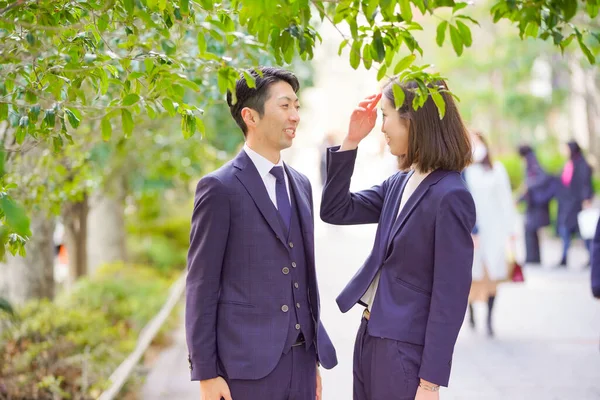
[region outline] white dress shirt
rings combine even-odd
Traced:
[[[396,216],[396,220],[409,199],[419,186],[429,174],[429,172],[423,173],[415,170],[413,174],[409,177],[401,197],[401,201]],[[367,305],[370,312],[372,307],[372,306],[379,283],[381,270],[379,270],[365,293],[360,300]]]
[[[275,207],[277,208],[276,191],[276,178],[270,172],[273,167],[278,166],[283,167],[284,171],[284,176],[288,197],[291,205],[289,181],[284,165],[283,161],[281,157],[278,163],[274,164],[270,161],[250,148],[246,143],[243,148],[244,150],[255,166],[263,182],[270,198]]]

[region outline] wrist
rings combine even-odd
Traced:
[[[340,151],[354,150],[357,149],[359,142],[351,140],[347,138],[345,138],[339,150]]]
[[[429,382],[423,379],[421,379],[420,378],[419,387],[427,391],[434,392],[438,392],[440,388],[440,386],[436,384]]]

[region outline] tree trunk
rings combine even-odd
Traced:
[[[591,67],[586,72],[586,82],[587,94],[586,99],[588,123],[589,152],[590,156],[589,159],[595,168],[594,168],[597,174],[600,166],[600,92],[598,83],[596,77],[598,74],[598,67]]]
[[[86,275],[88,270],[87,265],[87,229],[88,207],[88,199],[85,195],[82,200],[78,202],[73,202],[65,204],[63,208],[63,222],[65,230],[65,243],[67,251],[69,268],[70,284],[79,278]]]
[[[88,263],[89,273],[92,274],[102,265],[108,263],[122,261],[126,261],[126,239],[124,210],[125,206],[125,189],[121,184],[113,193],[99,192],[92,196],[90,203],[90,210],[88,222]]]
[[[581,62],[580,57],[573,56],[569,63],[571,78],[570,109],[570,118],[571,132],[572,136],[582,147],[587,149],[589,146],[589,130],[587,114],[586,89],[586,75],[584,70],[581,66]],[[568,131],[561,139],[564,142],[571,138]]]
[[[45,298],[52,299],[54,295],[54,245],[53,241],[54,221],[42,215],[31,215],[31,225],[32,237],[25,247],[26,251],[26,257],[13,256],[8,252],[6,262],[0,265],[0,294],[14,305],[22,304],[28,300]]]

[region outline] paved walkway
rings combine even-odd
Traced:
[[[580,269],[586,256],[581,245],[575,244],[571,254],[572,266],[567,270],[556,270],[549,267],[530,268],[526,270],[526,284],[505,284],[500,287],[495,314],[496,339],[489,339],[484,335],[485,304],[475,308],[479,329],[472,331],[466,324],[462,330],[455,352],[450,388],[442,391],[441,398],[445,400],[505,399],[516,400],[587,400],[600,399],[600,301],[595,301],[590,295],[589,270]],[[316,234],[318,270],[324,322],[337,349],[340,365],[331,371],[323,371],[324,400],[348,400],[352,399],[351,384],[352,348],[361,312],[358,307],[345,314],[340,314],[334,299],[365,258],[373,242],[374,226],[350,227],[335,227],[318,224]],[[198,382],[190,382],[184,332],[182,327],[175,332],[175,345],[163,352],[148,378],[141,397],[145,400],[169,399],[184,400],[199,400]],[[549,263],[559,258],[560,244],[555,241],[546,241],[543,250],[543,258]]]

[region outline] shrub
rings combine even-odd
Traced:
[[[115,264],[104,266],[93,279],[84,279],[78,282],[71,292],[60,296],[54,301],[33,301],[15,310],[17,318],[9,318],[8,314],[0,317],[4,329],[0,337],[0,398],[20,399],[89,399],[97,397],[103,389],[110,374],[134,348],[140,330],[159,310],[166,300],[172,279],[165,278],[151,267]]]

